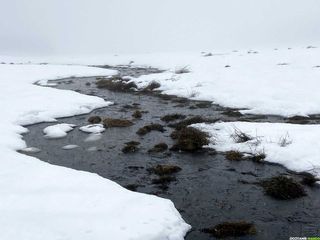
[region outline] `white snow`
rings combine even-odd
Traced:
[[[243,152],[255,154],[262,153],[266,154],[266,161],[281,164],[294,171],[308,171],[320,177],[320,143],[319,139],[320,133],[320,125],[303,125],[279,123],[260,123],[238,122],[230,122],[226,123],[204,124],[199,124],[191,125],[211,134],[211,142],[210,146],[219,151],[237,150]],[[235,133],[235,130],[240,131],[247,134],[253,138],[253,140],[243,143],[236,143],[231,135]]]
[[[87,96],[71,91],[61,90],[33,85],[37,81],[72,76],[90,76],[115,74],[114,72],[103,69],[75,66],[44,65],[0,65],[0,107],[2,111],[0,121],[0,150],[1,154],[0,183],[0,240],[48,240],[67,239],[90,240],[115,239],[120,240],[135,239],[158,240],[162,239],[181,240],[189,228],[177,211],[171,201],[148,195],[131,192],[108,180],[94,174],[51,165],[32,157],[21,154],[16,151],[27,147],[21,135],[28,130],[20,125],[48,121],[55,121],[56,117],[71,116],[77,114],[87,113],[96,108],[107,106],[111,103],[97,97]]]
[[[43,129],[43,131],[45,135],[46,138],[61,138],[67,136],[67,133],[73,130],[76,125],[72,124],[60,123],[62,124],[58,124],[50,126],[49,126]]]
[[[30,153],[37,153],[41,151],[39,148],[33,147],[26,147],[28,148],[24,148],[20,150],[21,152]]]
[[[203,100],[208,100],[227,107],[249,109],[242,112],[260,114],[271,114],[287,116],[298,115],[307,115],[320,113],[320,96],[317,92],[320,75],[320,48],[308,48],[307,45],[290,49],[261,49],[230,51],[212,51],[212,56],[206,57],[200,53],[157,53],[151,54],[83,57],[60,57],[25,59],[27,58],[0,57],[0,61],[8,62],[13,61],[26,62],[30,61],[39,62],[85,64],[107,64],[111,65],[122,64],[144,65],[157,67],[167,70],[163,73],[142,76],[133,80],[141,87],[154,80],[161,83],[161,88],[165,93]],[[175,69],[187,66],[191,73],[181,74],[175,74]]]
[[[78,145],[70,144],[71,145],[66,145],[61,148],[64,150],[70,150],[80,147]]]
[[[83,126],[79,128],[82,131],[88,133],[101,133],[105,131],[105,129],[102,124],[91,124],[89,125]]]
[[[161,88],[165,93],[177,95],[200,100],[210,100],[218,104],[228,107],[244,109],[243,113],[266,114],[270,114],[287,116],[300,115],[306,115],[320,113],[320,95],[314,90],[319,88],[320,70],[320,56],[320,49],[313,49],[300,48],[302,49],[282,50],[264,50],[257,53],[237,52],[231,52],[220,55],[215,55],[211,57],[191,56],[186,56],[183,60],[173,56],[162,57],[154,56],[154,61],[167,60],[171,62],[176,61],[175,65],[180,66],[184,64],[190,69],[191,73],[181,74],[174,74],[174,66],[171,65],[169,71],[160,74],[141,76],[143,77],[133,80],[143,86],[154,80],[161,84]],[[289,65],[278,65],[286,62]]]

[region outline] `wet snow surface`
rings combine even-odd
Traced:
[[[86,171],[93,172],[127,187],[134,188],[139,192],[157,195],[172,200],[186,222],[192,225],[193,229],[187,236],[188,240],[215,239],[200,230],[225,221],[232,221],[243,220],[255,223],[258,232],[256,236],[240,238],[241,239],[286,239],[290,236],[315,236],[320,234],[319,225],[320,207],[320,190],[318,186],[306,188],[308,196],[296,200],[284,201],[275,200],[265,195],[262,188],[254,183],[260,180],[282,174],[287,174],[300,182],[301,176],[290,171],[279,165],[255,163],[251,161],[227,161],[222,153],[214,155],[208,150],[201,153],[181,153],[167,151],[163,153],[147,153],[153,146],[161,142],[167,143],[170,147],[173,143],[169,136],[172,130],[167,126],[164,133],[154,131],[142,137],[138,136],[135,131],[149,123],[156,123],[165,124],[159,118],[170,113],[181,113],[189,116],[198,115],[220,119],[224,121],[235,121],[242,120],[260,122],[285,122],[289,119],[273,116],[265,116],[245,115],[241,117],[230,117],[220,114],[227,109],[213,105],[205,108],[193,107],[201,102],[191,101],[183,101],[178,99],[164,100],[156,96],[139,94],[112,92],[105,89],[97,89],[95,85],[96,78],[89,77],[76,79],[65,79],[58,82],[57,88],[75,90],[82,93],[101,97],[116,104],[105,108],[98,109],[89,114],[60,119],[59,122],[84,126],[88,125],[87,119],[91,116],[97,115],[105,117],[132,119],[132,113],[137,109],[147,111],[140,120],[134,120],[134,125],[130,127],[118,128],[109,128],[93,141],[88,141],[88,133],[83,132],[76,128],[64,138],[51,140],[43,137],[43,129],[53,124],[43,123],[27,127],[30,131],[23,136],[28,146],[42,149],[36,153],[26,153],[53,164]],[[175,175],[176,181],[171,182],[168,189],[162,189],[151,181],[157,177],[149,173],[147,169],[158,164],[174,164],[183,169]],[[134,77],[156,71],[155,69],[139,69],[117,68],[123,76],[129,75]],[[124,154],[121,150],[129,140],[141,142],[138,153]],[[78,145],[78,148],[66,151],[61,148],[68,145]],[[318,118],[308,119],[309,123],[319,123]]]

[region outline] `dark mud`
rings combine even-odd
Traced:
[[[88,135],[76,129],[69,133],[66,138],[51,140],[44,138],[41,130],[52,123],[45,123],[28,126],[29,132],[23,136],[28,145],[39,148],[42,152],[31,154],[42,160],[53,164],[95,173],[112,180],[129,189],[144,193],[153,194],[172,200],[183,217],[193,228],[186,238],[188,240],[197,240],[216,239],[211,235],[201,230],[225,222],[245,221],[254,223],[257,231],[256,235],[241,237],[236,239],[287,239],[291,236],[320,236],[320,188],[316,186],[304,186],[307,196],[298,199],[286,201],[279,201],[265,195],[263,188],[256,183],[262,180],[283,174],[290,176],[298,181],[302,180],[301,176],[293,173],[278,165],[257,163],[252,161],[230,161],[226,159],[224,154],[214,154],[208,150],[196,153],[186,153],[174,152],[167,150],[163,152],[147,152],[159,143],[167,143],[170,149],[175,142],[170,137],[172,129],[159,119],[165,115],[179,113],[188,117],[201,115],[206,118],[219,119],[225,121],[233,121],[238,120],[253,121],[285,122],[289,120],[275,116],[261,116],[233,114],[231,110],[202,102],[183,100],[173,97],[160,97],[155,94],[140,94],[113,92],[95,87],[96,78],[60,79],[57,88],[76,90],[85,94],[98,96],[116,103],[106,108],[98,109],[89,114],[67,118],[59,119],[60,122],[72,123],[80,126],[87,125],[89,116],[96,116],[128,119],[133,121],[134,125],[122,128],[107,128],[99,141],[91,142],[84,141]],[[155,180],[160,177],[147,170],[160,164],[178,166],[182,170],[166,176],[166,184],[157,184]],[[151,123],[157,123],[165,126],[165,132],[153,131],[143,136],[136,135],[138,129]],[[124,76],[128,75],[135,76],[156,72],[156,69],[137,69],[122,67],[119,72]],[[122,150],[126,143],[132,141],[136,141],[140,143],[136,152],[123,154]],[[63,150],[62,147],[69,144],[77,144],[79,148],[71,150]],[[135,119],[131,116],[137,109],[143,112],[141,119]],[[308,123],[319,123],[318,117],[308,119]]]

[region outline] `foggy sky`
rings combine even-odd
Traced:
[[[315,0],[0,0],[0,54],[31,55],[52,54],[66,55],[75,54],[140,53],[166,51],[199,51],[204,50],[264,47],[276,47],[302,45],[311,45],[320,42],[320,0]]]

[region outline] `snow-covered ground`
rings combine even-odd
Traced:
[[[38,81],[46,82],[46,80],[72,76],[88,76],[111,75],[116,72],[103,69],[75,66],[45,65],[0,65],[0,109],[2,109],[0,121],[0,150],[1,154],[0,183],[0,240],[38,240],[77,239],[81,240],[104,239],[140,239],[159,239],[181,240],[190,227],[183,220],[175,208],[171,201],[148,195],[135,193],[124,189],[115,183],[93,174],[51,165],[34,158],[15,152],[26,147],[21,135],[27,131],[22,125],[46,121],[54,121],[58,117],[87,113],[96,108],[107,106],[111,103],[96,97],[82,95],[72,91],[60,90],[32,85]]]
[[[195,124],[193,126],[211,134],[211,141],[210,146],[219,151],[228,151],[233,150],[248,153],[256,154],[265,153],[266,157],[265,161],[282,164],[289,169],[300,172],[301,171],[305,171],[310,172],[320,177],[320,144],[319,140],[320,130],[320,125],[306,125],[275,123],[260,123],[238,122],[220,122],[222,123],[208,124]],[[243,132],[252,138],[252,140],[238,144],[234,136],[237,130],[238,133]]]
[[[45,65],[32,65],[32,63],[40,63],[86,65],[114,65],[151,66],[165,69],[163,73],[147,75],[132,79],[140,88],[153,81],[159,82],[164,93],[177,95],[200,100],[208,100],[227,107],[240,108],[244,113],[263,114],[272,114],[286,116],[320,114],[320,97],[318,93],[320,74],[320,49],[306,46],[300,48],[247,50],[204,53],[171,53],[135,55],[118,55],[70,58],[66,57],[22,58],[0,56],[0,62],[28,63],[24,65],[0,65],[0,86],[4,93],[0,95],[0,106],[3,111],[3,115],[0,120],[0,149],[3,154],[0,176],[0,210],[0,239],[101,239],[106,238],[115,239],[182,239],[189,227],[183,220],[170,201],[150,196],[129,192],[114,183],[91,174],[49,165],[33,158],[22,155],[14,151],[26,147],[20,135],[27,130],[19,125],[45,121],[53,121],[56,117],[67,116],[88,112],[95,108],[111,104],[95,97],[84,96],[74,92],[36,86],[31,84],[38,81],[45,86],[47,79],[59,78],[72,75],[109,75],[115,72],[100,69],[77,66]],[[320,125],[298,125],[278,123],[235,123],[198,124],[200,128],[211,133],[215,148],[220,151],[235,150],[252,153],[265,153],[267,161],[279,163],[295,171],[310,171],[320,176],[319,144],[317,139],[320,133]],[[231,136],[235,128],[256,138],[253,142],[235,143]],[[176,70],[185,67],[189,69],[189,73],[177,74]]]
[[[212,56],[205,57],[205,53],[170,53],[135,55],[118,55],[70,58],[55,57],[47,58],[24,58],[0,57],[0,62],[41,62],[77,64],[108,64],[113,65],[120,64],[145,65],[157,67],[168,70],[163,73],[144,76],[133,80],[142,86],[153,80],[161,83],[161,89],[168,93],[203,100],[210,100],[218,104],[229,107],[248,109],[242,112],[260,114],[271,114],[287,116],[298,115],[306,115],[320,113],[320,96],[317,92],[320,76],[320,49],[309,46],[299,48],[287,49],[270,49],[231,51],[220,52],[212,50]],[[190,73],[182,74],[174,74],[175,70],[185,66],[190,69]]]

